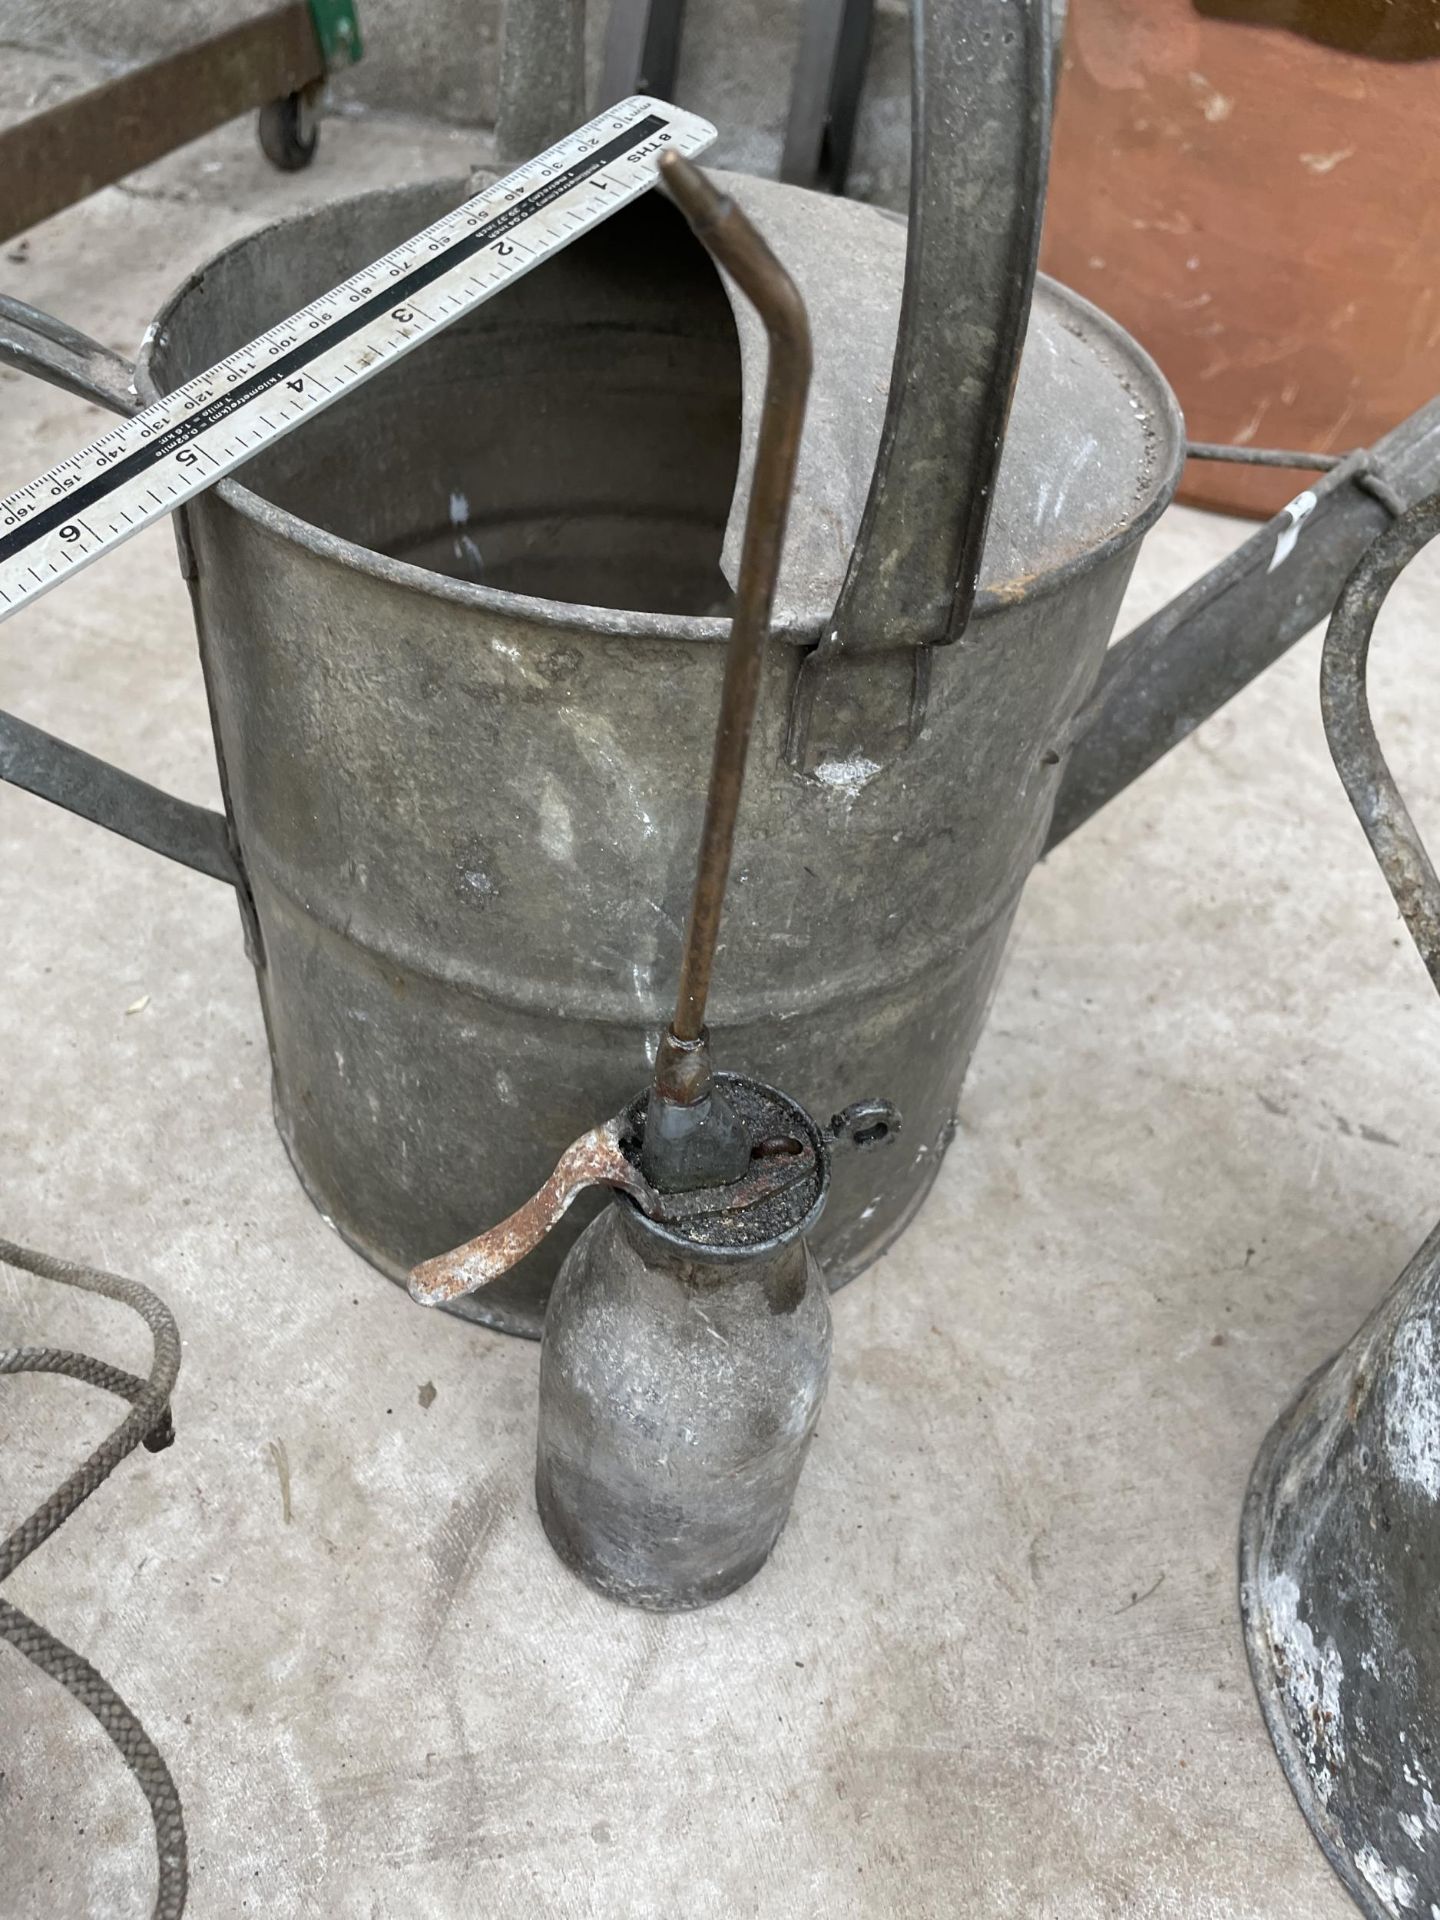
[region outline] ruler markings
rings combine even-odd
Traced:
[[[657,101],[637,98],[611,110],[509,176],[141,413],[136,414],[0,503],[0,594],[7,617],[50,584],[30,562],[41,559],[59,577],[45,545],[74,570],[168,511],[429,337],[429,333],[476,306],[655,183],[654,158],[668,144],[695,155],[715,137],[707,122]],[[566,194],[587,190],[587,204],[550,211]],[[86,511],[109,504],[108,533]],[[198,443],[229,423],[231,430],[212,446]],[[163,477],[153,469],[172,457],[176,465]],[[134,515],[117,496],[127,488]]]

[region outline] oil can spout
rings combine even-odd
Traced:
[[[663,181],[698,237],[751,302],[765,327],[768,345],[766,385],[693,895],[686,929],[675,1014],[660,1044],[642,1158],[646,1178],[662,1193],[717,1186],[741,1179],[749,1167],[752,1144],[742,1123],[712,1081],[705,1016],[743,783],[803,427],[812,360],[808,315],[797,287],[745,214],[694,165],[672,149],[659,162]]]
[[[445,1304],[487,1285],[534,1248],[585,1187],[604,1183],[627,1193],[648,1218],[671,1229],[686,1221],[695,1246],[708,1245],[709,1222],[726,1217],[723,1246],[731,1256],[746,1237],[733,1226],[740,1219],[758,1247],[772,1234],[774,1205],[786,1194],[795,1233],[812,1207],[800,1190],[806,1180],[814,1182],[813,1211],[823,1199],[827,1150],[813,1124],[777,1132],[751,1081],[713,1073],[705,1016],[748,751],[793,488],[811,369],[811,341],[805,306],[796,286],[744,213],[673,149],[659,161],[663,181],[702,242],[755,306],[769,340],[766,384],[696,870],[673,1019],[659,1041],[653,1085],[630,1109],[572,1143],[541,1190],[496,1228],[412,1270],[409,1291],[423,1305]]]

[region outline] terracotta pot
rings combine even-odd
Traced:
[[[1338,452],[1373,441],[1440,390],[1440,8],[1429,0],[1106,0],[1071,0],[1055,133],[1043,267],[1102,306],[1150,349],[1180,396],[1191,439]],[[1275,511],[1306,484],[1304,474],[1190,462],[1180,494],[1193,503],[1262,516]]]

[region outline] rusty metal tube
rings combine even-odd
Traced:
[[[753,304],[765,327],[768,346],[767,376],[695,885],[687,925],[672,1036],[685,1047],[701,1041],[721,913],[729,875],[735,827],[799,449],[811,369],[811,341],[806,308],[793,281],[738,205],[715,189],[701,170],[672,150],[659,161],[663,181],[700,240]]]

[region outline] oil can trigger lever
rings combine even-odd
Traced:
[[[581,1135],[562,1155],[543,1187],[505,1220],[467,1243],[414,1267],[407,1286],[412,1298],[422,1305],[442,1305],[480,1289],[507,1272],[536,1247],[585,1188],[605,1184],[627,1193],[647,1216],[664,1224],[676,1224],[715,1214],[747,1210],[813,1176],[817,1156],[810,1142],[791,1135],[755,1141],[747,1171],[734,1183],[669,1193],[657,1192],[625,1150],[632,1113],[629,1109]]]

